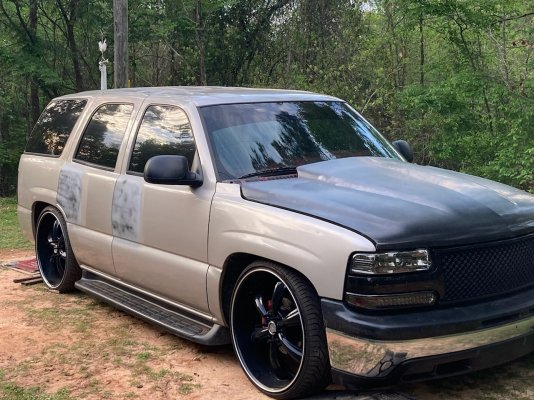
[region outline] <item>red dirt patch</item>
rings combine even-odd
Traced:
[[[31,257],[35,257],[35,253],[33,249],[31,250],[8,249],[0,249],[0,262],[4,261],[8,261],[19,260],[29,258]]]
[[[192,399],[227,398],[248,400],[264,398],[247,380],[229,346],[211,348],[200,346],[165,333],[154,327],[127,315],[81,293],[62,295],[46,290],[43,284],[27,287],[13,283],[13,279],[20,278],[23,274],[10,269],[0,268],[0,367],[5,379],[23,387],[40,387],[51,394],[63,388],[75,399],[130,398],[162,400],[186,397]]]

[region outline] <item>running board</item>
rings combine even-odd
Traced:
[[[93,274],[84,271],[82,278],[74,284],[76,288],[113,306],[148,322],[157,325],[175,335],[203,345],[219,345],[231,343],[228,329],[220,325],[204,320],[185,315],[182,311],[165,304],[158,304],[153,300],[111,282],[102,279]]]

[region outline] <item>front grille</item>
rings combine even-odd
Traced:
[[[432,260],[443,273],[445,293],[441,299],[441,303],[448,303],[479,299],[519,290],[534,285],[534,234],[522,238],[474,246],[459,247],[452,249],[432,250]]]

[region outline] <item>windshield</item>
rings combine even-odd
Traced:
[[[234,179],[263,171],[291,167],[338,158],[365,156],[374,156],[401,159],[393,147],[369,124],[343,102],[279,102],[277,103],[255,103],[206,106],[199,109],[209,138],[219,178],[223,180]]]

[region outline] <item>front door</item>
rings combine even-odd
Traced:
[[[188,186],[179,186],[152,184],[143,181],[143,170],[148,159],[156,155],[167,154],[187,156],[192,170],[200,172],[200,165],[190,123],[185,112],[177,106],[163,105],[148,105],[142,117],[125,173],[119,177],[114,191],[112,212],[113,242],[113,257],[117,274],[124,282],[197,311],[208,312],[206,289],[208,222],[213,191],[203,186],[195,189]]]

